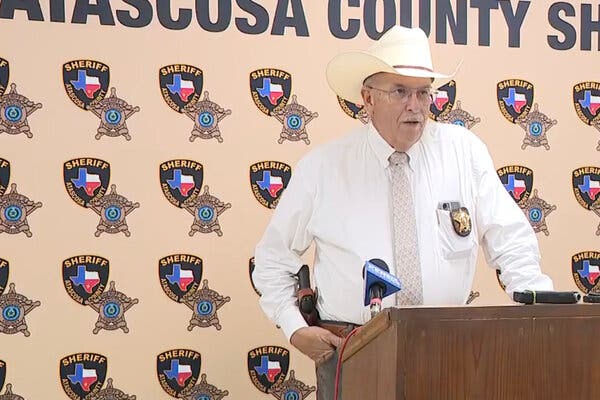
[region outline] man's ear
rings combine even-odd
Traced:
[[[365,107],[369,107],[373,106],[373,98],[372,94],[368,89],[364,88],[361,90],[361,94],[363,99],[363,104]]]

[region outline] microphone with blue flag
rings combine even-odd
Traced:
[[[366,262],[363,269],[364,287],[364,306],[370,305],[371,317],[373,317],[381,311],[381,303],[382,299],[395,293],[401,290],[401,284],[400,280],[389,272],[389,268],[383,259],[371,259]]]

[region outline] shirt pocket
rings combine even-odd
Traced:
[[[444,259],[449,260],[463,259],[469,256],[474,248],[477,244],[475,240],[473,230],[467,236],[463,237],[456,233],[453,226],[449,211],[438,209],[436,209],[438,224],[438,232],[439,248]]]

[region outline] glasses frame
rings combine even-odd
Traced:
[[[419,90],[428,89],[429,93],[428,99],[426,102],[422,101],[417,97],[417,101],[424,106],[428,106],[432,103],[434,98],[439,92],[439,90],[429,87],[409,88],[411,87],[402,86],[395,88],[391,90],[386,90],[368,85],[363,85],[368,88],[376,90],[386,94],[389,102],[393,103],[406,104],[413,94],[418,92]],[[399,91],[400,89],[404,89],[410,92],[407,96],[403,98],[393,97],[392,94]]]

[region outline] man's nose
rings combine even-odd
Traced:
[[[406,102],[406,109],[412,111],[416,111],[420,110],[422,105],[418,99],[417,91],[412,90],[408,96],[408,98]]]

